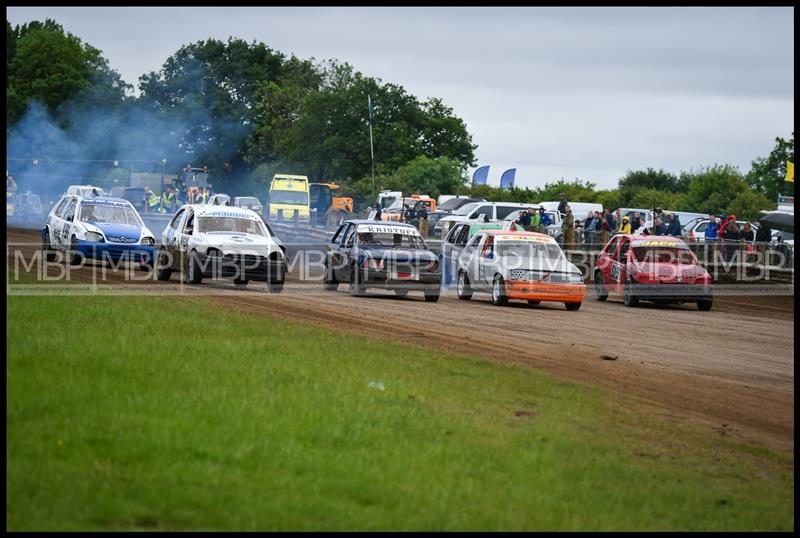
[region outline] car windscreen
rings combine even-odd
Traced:
[[[80,215],[79,219],[83,222],[91,222],[117,224],[123,224],[133,226],[142,226],[142,222],[135,211],[132,207],[119,204],[111,205],[96,204],[89,202],[83,202],[81,205]]]
[[[253,197],[238,197],[240,198],[236,198],[236,204],[247,205],[260,205],[260,203],[257,198]]]
[[[642,263],[690,264],[695,262],[692,253],[688,248],[666,247],[633,247],[633,255],[636,261]]]
[[[308,205],[308,192],[297,191],[274,190],[270,192],[270,203],[278,204]]]
[[[379,232],[379,233],[359,231],[357,239],[359,246],[363,248],[398,248],[415,250],[426,249],[424,242],[420,236],[407,234]]]
[[[470,203],[463,206],[452,212],[453,215],[467,215],[479,206],[482,202],[473,202],[475,203]]]
[[[216,216],[201,216],[198,220],[198,233],[224,232],[233,233],[242,233],[264,237],[265,234],[258,220],[244,218]]]
[[[519,259],[539,259],[558,260],[563,258],[564,254],[557,244],[549,242],[527,241],[499,241],[496,246],[499,257],[511,257]]]

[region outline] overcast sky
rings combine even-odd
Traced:
[[[345,60],[365,74],[400,84],[420,98],[441,97],[465,122],[477,146],[478,165],[490,165],[489,183],[497,185],[504,169],[517,167],[517,185],[535,187],[556,179],[583,179],[611,189],[626,170],[652,167],[677,172],[715,163],[729,163],[746,172],[754,158],[768,155],[777,136],[788,138],[794,129],[794,8],[200,8],[7,8],[7,19],[14,25],[50,17],[89,44],[98,48],[127,82],[137,85],[140,74],[158,69],[181,45],[211,37],[224,40],[231,36],[264,42],[275,50],[305,58]]]

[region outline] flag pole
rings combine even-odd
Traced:
[[[372,121],[372,113],[371,98],[368,94],[368,102],[369,122],[370,144],[371,155],[372,173],[372,193],[374,199],[376,195],[375,189],[374,172],[374,153],[373,144]]]

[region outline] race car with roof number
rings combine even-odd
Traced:
[[[532,232],[497,230],[485,230],[475,234],[459,255],[456,288],[459,299],[470,300],[475,291],[490,292],[492,301],[496,305],[505,305],[510,300],[525,300],[530,304],[538,304],[543,301],[563,302],[567,310],[578,310],[584,299],[586,290],[580,270],[573,264],[569,262],[555,239],[548,235]]]
[[[351,295],[362,296],[368,288],[378,288],[392,290],[399,296],[405,296],[411,291],[422,291],[427,302],[439,301],[441,274],[436,255],[428,249],[423,238],[414,226],[403,223],[392,223],[370,220],[348,220],[341,224],[328,245],[324,265],[324,289],[334,292],[343,281],[349,283]]]
[[[158,280],[169,280],[173,271],[181,271],[185,283],[200,284],[205,277],[216,278],[232,278],[236,286],[246,286],[250,280],[268,282],[272,292],[282,292],[286,270],[285,263],[285,247],[254,211],[242,208],[201,204],[182,205],[163,231],[156,263]]]
[[[711,310],[713,300],[712,279],[685,242],[678,237],[664,236],[645,236],[626,234],[617,234],[609,241],[598,255],[594,272],[595,293],[598,301],[605,301],[609,295],[621,296],[626,306],[635,306],[643,300],[664,304],[675,303],[696,302],[698,309],[705,311]]]
[[[41,231],[42,248],[46,258],[51,261],[59,250],[66,253],[71,264],[79,264],[82,258],[115,261],[129,261],[138,263],[142,269],[146,269],[152,266],[155,242],[154,235],[144,223],[136,210],[129,201],[118,198],[64,194],[53,206]]]

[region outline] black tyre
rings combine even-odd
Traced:
[[[395,289],[394,292],[398,297],[405,297],[408,295],[409,291],[410,290],[404,289]]]
[[[457,278],[457,294],[459,299],[464,300],[470,300],[473,294],[468,277],[464,271],[459,271]]]
[[[195,250],[185,256],[185,266],[183,274],[185,283],[190,284],[198,284],[202,283],[202,275],[200,265]]]
[[[169,261],[168,256],[165,250],[161,249],[158,253],[157,259],[156,272],[156,276],[157,280],[162,281],[169,281],[173,270],[169,266]]]
[[[440,293],[437,289],[437,291],[429,292],[425,292],[424,296],[426,302],[438,302],[438,301],[440,297]]]
[[[508,299],[505,292],[505,285],[502,276],[496,275],[493,282],[492,291],[492,303],[498,306],[503,306],[508,304]]]
[[[631,307],[635,307],[639,305],[639,300],[636,296],[633,287],[634,283],[629,277],[625,283],[623,291],[623,302],[625,306]]]
[[[52,246],[49,229],[45,229],[45,235],[42,241],[42,246],[43,256],[46,261],[51,261],[55,260],[56,256],[55,250]]]
[[[569,302],[565,303],[566,310],[571,311],[575,311],[579,310],[582,304],[581,302]]]
[[[595,294],[596,300],[601,302],[606,301],[608,296],[608,292],[606,289],[600,272],[596,272],[594,276],[594,282]]]
[[[339,284],[334,277],[333,271],[330,267],[329,261],[326,261],[325,266],[323,277],[323,284],[324,290],[329,291],[338,291]]]
[[[712,307],[713,303],[713,298],[707,298],[697,299],[697,306],[700,311],[710,311]]]
[[[83,259],[83,255],[77,250],[77,240],[75,236],[72,236],[70,244],[70,249],[67,254],[70,265],[79,265]]]
[[[282,281],[278,282],[271,282],[269,285],[269,289],[271,293],[280,293],[283,291],[284,287],[284,283],[285,282]]]
[[[352,296],[363,296],[365,292],[364,288],[361,284],[361,276],[358,268],[355,264],[351,266],[350,275],[350,292]]]
[[[539,300],[527,300],[528,304],[533,305],[539,305],[541,301]]]

